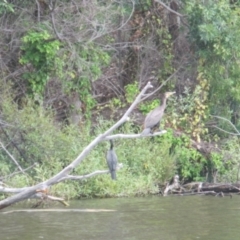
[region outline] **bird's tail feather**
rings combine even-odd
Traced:
[[[151,133],[151,129],[150,128],[146,128],[142,131],[141,135],[144,135],[142,136],[147,135]]]
[[[112,171],[111,172],[111,176],[112,180],[116,180],[116,171],[114,170]]]

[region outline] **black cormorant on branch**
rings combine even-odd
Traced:
[[[114,180],[116,180],[116,173],[117,165],[118,159],[117,161],[117,156],[113,148],[113,142],[114,141],[110,140],[110,149],[108,150],[106,158],[109,170],[111,174],[111,178]]]
[[[147,115],[144,122],[144,129],[142,133],[142,135],[147,135],[145,134],[153,133],[153,132],[155,128],[159,128],[160,122],[163,116],[165,108],[166,108],[166,102],[168,98],[169,97],[176,92],[168,92],[164,93],[161,103],[163,104],[157,107],[147,114]]]

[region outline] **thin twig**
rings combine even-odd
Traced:
[[[175,14],[180,17],[184,17],[185,16],[175,11],[169,7],[161,1],[160,0],[156,0],[154,1],[160,4],[169,11]]]
[[[80,176],[68,175],[60,179],[58,182],[61,182],[67,180],[83,180],[97,175],[106,174],[110,172],[109,170],[99,170],[92,172],[92,173]],[[123,164],[119,163],[117,167],[117,170],[120,170],[123,166]]]
[[[6,137],[13,146],[18,152],[23,159],[27,162],[27,161],[24,155],[21,150],[20,150],[18,146],[12,139],[9,135],[8,133],[2,125],[0,125],[1,130]],[[13,125],[12,127],[14,127]]]
[[[35,0],[37,5],[37,21],[40,22],[40,13],[41,9],[40,11],[40,5],[38,1],[39,0]]]
[[[23,171],[17,171],[10,174],[6,176],[0,178],[0,180],[3,180],[7,178],[14,177],[12,176],[16,175],[20,173],[21,173],[25,172],[24,173],[30,169],[36,166],[37,164],[38,163],[34,163],[34,164],[24,169],[23,170]]]
[[[56,28],[55,20],[54,15],[55,6],[57,1],[57,0],[54,1],[54,3],[52,3],[52,0],[50,2],[49,8],[51,12],[50,14],[51,16],[51,20],[53,28],[54,31],[59,40],[62,41],[62,38],[59,34]]]
[[[1,127],[6,126],[10,127],[14,127],[14,125],[8,123],[3,121],[3,120],[0,119],[0,123]]]
[[[105,140],[115,139],[119,138],[126,139],[136,138],[147,137],[151,136],[151,137],[155,136],[159,136],[164,134],[168,131],[165,130],[161,130],[163,131],[155,132],[153,134],[143,135],[141,133],[139,134],[117,134],[106,137]]]
[[[15,159],[9,152],[5,147],[1,141],[0,144],[1,146],[8,155],[16,165],[21,172],[24,173],[23,169],[22,168],[19,164]]]
[[[102,33],[102,34],[92,37],[91,38],[89,41],[90,42],[92,42],[97,39],[104,36],[104,35],[108,35],[112,33],[116,32],[122,29],[123,29],[124,26],[131,20],[133,15],[135,11],[135,4],[133,0],[131,0],[132,6],[131,12],[128,18],[121,26],[116,29]]]
[[[68,175],[60,179],[58,182],[60,182],[68,180],[82,180],[98,175],[105,174],[109,173],[109,170],[99,170],[92,172],[92,173],[81,176]]]
[[[69,206],[69,204],[62,198],[57,197],[48,195],[46,195],[45,198],[52,201],[57,201],[61,203],[65,206]]]
[[[147,95],[140,100],[143,101],[151,96],[160,90],[167,82],[173,78],[182,67],[181,65],[177,70],[164,81],[159,87],[152,92],[148,94],[145,94]]]
[[[236,136],[240,135],[240,133],[233,123],[229,120],[223,117],[218,116],[214,115],[211,115],[211,116],[225,121],[228,122],[237,133],[237,134],[229,132],[225,130],[218,127],[214,126],[213,127],[219,130],[229,134],[232,135],[236,135]]]
[[[240,134],[240,133],[238,134],[230,132],[227,131],[216,126],[212,126],[212,127],[217,129],[230,135],[239,136]]]

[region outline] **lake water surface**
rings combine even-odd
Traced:
[[[193,239],[216,240],[240,240],[240,196],[235,195],[231,200],[228,196],[223,198],[208,196],[194,196],[182,197],[178,196],[162,197],[128,198],[105,199],[83,200],[70,202],[70,207],[64,208],[60,204],[56,204],[50,209],[103,209],[116,210],[111,212],[19,212],[3,213],[12,210],[22,209],[19,206],[5,209],[0,212],[0,240],[10,239],[23,240],[41,239],[56,240],[63,240],[67,239],[72,240],[78,239],[85,240],[118,240],[122,239],[131,240],[186,240]]]

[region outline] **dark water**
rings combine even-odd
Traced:
[[[107,199],[85,200],[72,202],[69,208],[80,209],[110,209],[117,210],[113,212],[14,212],[6,214],[0,211],[0,240],[11,239],[28,240],[37,239],[60,240],[71,239],[116,240],[124,239],[129,240],[187,240],[191,239],[218,240],[240,240],[240,196],[235,196],[231,199],[227,197],[223,198],[200,196],[194,196],[192,197],[159,197],[137,198],[111,199]],[[60,205],[54,206],[54,208],[62,208]],[[3,211],[13,210],[9,208]]]

